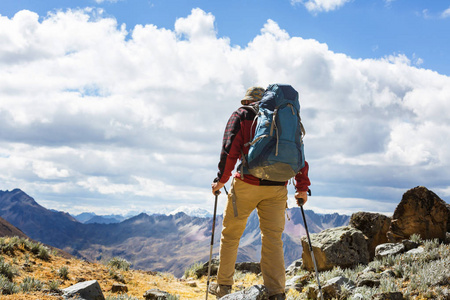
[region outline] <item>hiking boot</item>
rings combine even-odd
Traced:
[[[218,298],[220,298],[226,295],[231,293],[231,285],[222,285],[215,283],[211,283],[208,289],[208,292],[213,295],[214,295]]]
[[[286,298],[286,297],[285,293],[279,293],[281,294],[276,294],[269,297],[269,300],[285,300]]]

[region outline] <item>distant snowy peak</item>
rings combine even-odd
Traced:
[[[207,218],[212,217],[212,214],[208,211],[202,208],[196,207],[180,206],[182,207],[177,208],[177,209],[170,212],[166,215],[174,215],[178,213],[182,212],[190,216],[195,217]]]

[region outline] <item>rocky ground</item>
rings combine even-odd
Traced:
[[[39,244],[20,238],[0,238],[0,299],[63,299],[63,290],[78,283],[94,280],[98,283],[104,296],[108,300],[154,299],[149,291],[163,291],[164,299],[204,299],[206,283],[205,266],[200,264],[194,266],[185,272],[186,279],[179,279],[168,273],[147,272],[129,269],[129,264],[118,257],[104,264],[91,263],[73,258],[65,258]],[[378,248],[376,258],[367,264],[360,264],[351,268],[335,267],[328,271],[322,271],[319,276],[325,299],[450,299],[450,246],[435,241],[422,241],[416,235],[413,242],[416,247],[409,250],[396,246],[410,243],[389,244]],[[287,299],[315,299],[318,294],[317,283],[313,272],[307,271],[299,260],[287,269]],[[233,292],[236,293],[262,283],[258,264],[236,266],[240,270],[236,272]],[[262,295],[251,299],[264,299]]]
[[[126,262],[122,264],[112,261],[104,264],[96,263],[91,263],[73,258],[65,258],[58,255],[43,246],[38,247],[33,243],[27,245],[26,239],[7,238],[0,238],[0,299],[62,299],[62,290],[79,282],[94,280],[98,282],[106,298],[116,299],[118,295],[126,294],[131,297],[122,299],[142,298],[146,291],[153,289],[165,291],[172,295],[176,295],[181,299],[203,299],[206,282],[204,278],[191,282],[178,279],[167,273],[156,273],[127,269]],[[117,292],[113,292],[114,285],[118,287]]]
[[[325,230],[320,233],[311,235],[312,245],[318,268],[324,299],[435,299],[450,300],[450,206],[424,187],[418,187],[407,191],[391,218],[377,214],[360,212],[351,216],[350,225]],[[85,290],[98,294],[100,298],[93,297],[84,299],[128,300],[145,299],[205,299],[207,264],[195,264],[184,272],[183,280],[168,273],[148,272],[130,269],[130,263],[123,259],[116,257],[102,264],[82,261],[23,237],[2,237],[0,241],[0,299],[61,299],[69,294],[70,289],[84,285]],[[303,238],[303,256],[286,270],[287,280],[287,300],[316,299],[320,292],[308,246]],[[225,296],[222,300],[268,300],[267,291],[262,284],[259,263],[242,263],[236,265],[235,284],[231,295]],[[217,271],[217,263],[215,259],[212,269],[212,277]]]

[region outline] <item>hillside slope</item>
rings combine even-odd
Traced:
[[[18,189],[12,191],[0,192],[0,215],[12,224],[18,227],[31,238],[52,246],[62,249],[73,255],[86,258],[91,261],[107,260],[115,256],[120,256],[130,261],[134,268],[156,271],[171,272],[177,276],[181,276],[185,268],[196,262],[205,262],[209,256],[209,248],[212,224],[212,218],[191,217],[181,212],[174,215],[153,215],[141,214],[119,223],[107,224],[82,224],[66,213],[51,211],[41,206],[32,198]],[[300,258],[302,250],[300,239],[305,233],[303,222],[299,208],[292,208],[287,211],[291,220],[286,222],[286,227],[283,235],[285,259],[286,265]],[[261,245],[258,217],[255,210],[250,216],[242,238],[238,254],[238,262],[249,261],[259,261]],[[320,215],[307,210],[306,214],[311,233],[318,232],[326,228],[347,225],[350,217],[336,214],[328,215]],[[218,215],[216,222],[216,231],[213,254],[218,255],[222,222],[222,216]]]
[[[24,233],[19,229],[8,222],[4,219],[0,217],[0,237],[4,237],[7,236],[11,237],[16,236],[20,237],[27,238],[26,234]]]

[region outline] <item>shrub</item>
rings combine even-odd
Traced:
[[[60,285],[60,281],[58,280],[51,280],[49,281],[48,281],[47,285],[50,291],[53,292],[58,292],[60,291],[59,287]]]
[[[31,243],[30,248],[30,252],[36,255],[39,253],[41,246],[41,244],[39,243]]]
[[[33,243],[28,239],[26,238],[21,238],[19,241],[19,247],[20,247],[25,250],[30,250]]]
[[[46,261],[50,260],[50,255],[47,247],[43,246],[41,246],[37,255],[38,258],[43,260]]]
[[[63,266],[58,269],[57,274],[60,278],[64,280],[68,280],[69,278],[69,268],[67,266]]]
[[[189,267],[185,269],[184,273],[184,277],[187,278],[192,277],[197,278],[196,271],[202,268],[203,266],[203,264],[199,262],[197,262],[195,263]]]
[[[423,243],[423,239],[422,241],[420,234],[415,234],[411,235],[409,239],[414,242],[417,243],[421,244]]]
[[[130,267],[131,263],[124,259],[119,257],[114,257],[108,262],[108,266],[109,266],[116,269],[121,269],[125,271],[128,271]]]
[[[6,262],[5,262],[3,257],[0,257],[0,276],[4,276],[6,278],[11,281],[16,274],[17,276],[17,272],[16,269]]]
[[[123,275],[115,271],[117,270],[110,268],[109,270],[109,274],[111,278],[119,282],[125,283],[125,279]]]
[[[5,277],[0,274],[0,295],[8,295],[15,294],[19,292],[19,289],[16,284],[12,282]]]
[[[20,285],[20,289],[24,292],[39,291],[42,289],[43,285],[43,284],[40,280],[30,277],[25,277]]]

